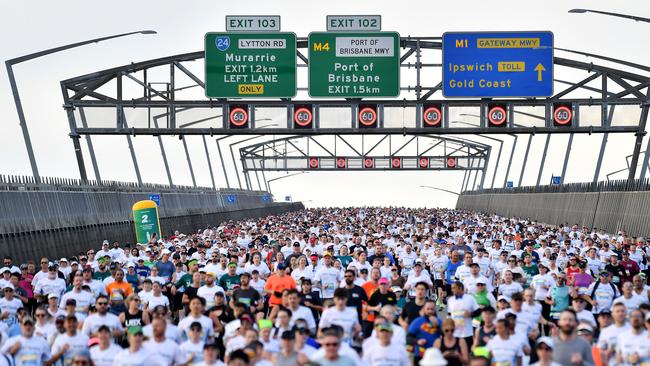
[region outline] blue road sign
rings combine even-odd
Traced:
[[[161,203],[161,199],[160,194],[149,194],[148,197],[148,199],[155,202],[158,207],[160,207]]]
[[[506,183],[506,187],[509,188],[513,188],[514,186],[514,185],[513,181],[507,181]]]
[[[262,202],[267,203],[271,201],[271,197],[268,195],[264,195],[262,197],[261,196]]]
[[[544,97],[553,95],[553,33],[549,31],[538,31],[536,32],[451,32],[443,34],[443,96],[450,97]]]
[[[553,185],[560,185],[561,183],[561,176],[552,176],[551,183]]]
[[[235,204],[237,200],[237,196],[235,195],[227,195],[226,198],[227,203],[231,204]]]
[[[285,196],[285,200],[286,202],[290,202],[291,200],[291,196]]]

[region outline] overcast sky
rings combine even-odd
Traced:
[[[79,177],[58,82],[64,79],[134,62],[203,49],[203,36],[207,31],[225,31],[224,19],[227,14],[279,14],[282,18],[282,29],[304,37],[311,31],[324,31],[326,14],[382,14],[383,31],[397,31],[403,36],[439,36],[446,31],[549,30],[554,32],[556,47],[570,48],[648,64],[647,36],[650,24],[592,14],[568,14],[567,9],[583,7],[650,17],[650,4],[647,0],[609,1],[550,1],[544,2],[491,0],[443,1],[240,1],[113,1],[106,3],[83,1],[51,2],[24,0],[4,2],[0,18],[0,29],[4,35],[0,49],[0,59],[5,60],[32,52],[93,38],[142,29],[155,29],[158,35],[138,35],[73,49],[16,66],[14,70],[28,123],[41,176]],[[459,172],[313,172],[272,182],[273,193],[279,201],[289,194],[293,199],[306,201],[308,206],[360,205],[454,206],[455,195],[418,188],[423,184],[459,191],[463,174]],[[0,71],[0,174],[30,175],[31,172],[6,74]],[[97,137],[93,139],[103,179],[135,181],[125,136],[115,137]],[[576,136],[566,182],[591,181],[602,135]],[[141,136],[134,139],[144,182],[167,183],[156,138]],[[600,178],[605,180],[605,174],[625,167],[625,156],[632,152],[634,136],[611,135]],[[191,181],[182,145],[177,137],[164,137],[175,183],[190,185]],[[561,170],[568,135],[552,137],[543,175],[543,182]],[[198,185],[211,186],[201,137],[188,137]],[[545,139],[543,135],[534,136],[523,185],[535,184]],[[518,180],[527,137],[520,136],[509,180]],[[508,159],[513,138],[505,136],[502,159]],[[89,178],[93,175],[86,144],[82,141]],[[218,173],[216,147],[211,141],[210,150],[213,166]],[[561,76],[577,81],[588,75],[567,72]],[[500,169],[495,182],[502,185],[505,171]],[[639,113],[621,114],[619,124]],[[493,144],[495,154],[498,144],[475,136],[476,141]],[[226,186],[222,174],[217,175],[217,185]],[[277,177],[286,173],[268,173],[267,178]],[[577,56],[561,54],[565,57],[591,61]],[[423,84],[437,85],[438,79]],[[231,171],[231,184],[236,181]],[[612,177],[624,178],[624,173]],[[486,181],[491,181],[491,170]]]

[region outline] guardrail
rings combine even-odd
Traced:
[[[641,180],[637,179],[632,182],[625,180],[613,180],[607,181],[579,183],[573,183],[558,185],[528,186],[509,188],[498,188],[467,191],[461,193],[465,195],[472,195],[492,193],[559,193],[582,192],[609,192],[632,191],[646,191],[650,190],[650,179]]]

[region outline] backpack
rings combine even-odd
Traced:
[[[590,295],[591,298],[593,299],[594,296],[597,290],[597,289],[601,282],[599,281],[598,280],[595,284],[593,289]],[[618,292],[617,286],[610,282],[609,285],[611,286],[614,293],[614,298],[617,298]]]

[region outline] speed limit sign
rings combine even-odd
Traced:
[[[421,157],[420,159],[419,157],[419,166],[420,168],[425,169],[429,167],[429,159],[425,157]]]
[[[432,127],[436,127],[440,126],[442,118],[442,113],[440,108],[435,106],[431,106],[424,110],[422,118],[425,126]]]
[[[396,157],[391,159],[391,164],[392,168],[398,169],[401,168],[401,158]]]
[[[319,166],[319,159],[315,157],[311,157],[310,159],[309,157],[309,168],[314,169],[318,168]]]
[[[366,157],[365,159],[364,157],[364,168],[370,169],[374,167],[374,159],[370,157]]]
[[[507,114],[505,108],[501,106],[492,106],[488,111],[488,120],[491,126],[502,126],[506,124],[507,118]]]
[[[229,121],[231,125],[232,126],[237,127],[241,127],[245,126],[248,122],[248,113],[244,108],[238,107],[234,107],[236,108],[231,109],[229,115]]]
[[[567,106],[559,106],[554,108],[553,118],[555,125],[562,126],[566,126],[571,124],[573,116],[573,111]]]
[[[456,168],[457,164],[457,158],[455,157],[448,157],[447,156],[446,161],[447,168]]]
[[[313,118],[313,113],[310,109],[302,107],[303,108],[297,108],[294,112],[294,122],[297,126],[302,127],[308,127],[311,125]]]
[[[374,108],[368,107],[364,107],[359,110],[358,116],[358,120],[361,125],[367,127],[372,127],[374,126],[376,121],[377,121],[377,112]]]

